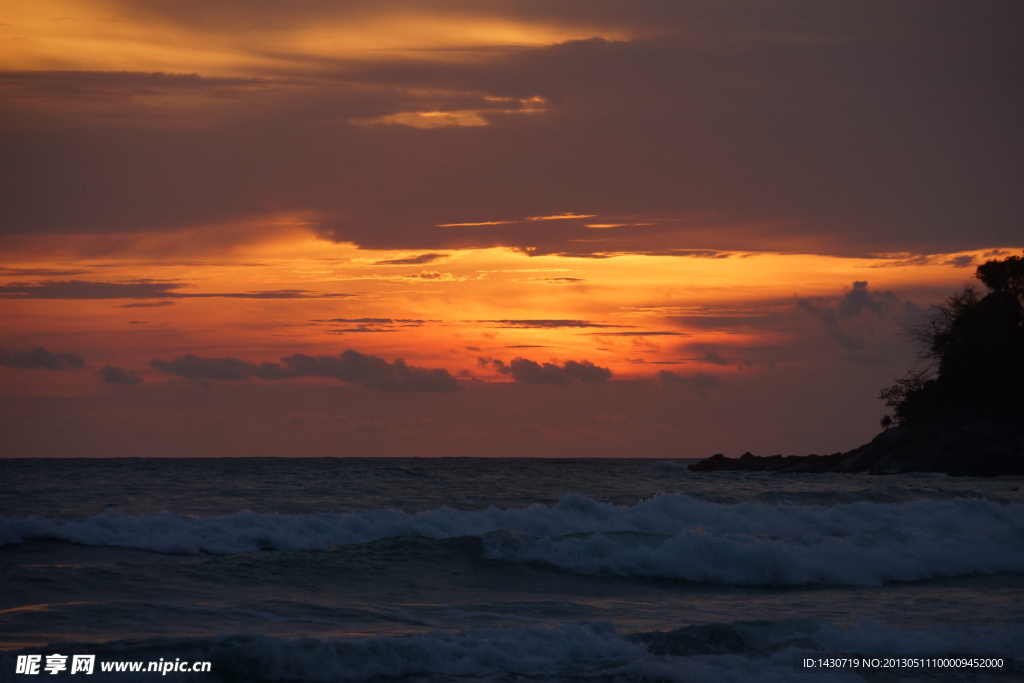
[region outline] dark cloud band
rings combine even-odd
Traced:
[[[35,347],[29,350],[19,350],[13,351],[0,349],[0,366],[9,368],[26,369],[38,369],[55,370],[76,369],[84,367],[84,361],[78,356],[72,354],[52,352],[42,347]]]
[[[283,358],[278,362],[264,362],[259,365],[236,358],[205,358],[192,354],[186,354],[170,360],[155,359],[150,362],[151,367],[162,372],[190,379],[245,380],[253,377],[268,380],[279,380],[301,377],[323,377],[360,385],[373,390],[395,392],[436,392],[445,393],[462,391],[463,387],[447,370],[439,368],[431,369],[408,365],[401,359],[389,362],[379,357],[347,350],[336,356],[312,356],[297,354]]]
[[[541,363],[520,357],[516,357],[509,364],[497,359],[480,358],[480,365],[491,365],[501,373],[512,377],[514,381],[529,384],[568,384],[572,382],[605,382],[612,378],[612,371],[605,367],[598,366],[587,360],[579,361],[569,360],[560,365],[556,363]]]

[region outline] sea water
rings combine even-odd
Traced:
[[[1017,680],[1024,662],[1024,477],[964,478],[918,475],[890,476],[688,472],[684,462],[635,459],[236,459],[2,460],[0,473],[0,680],[221,681],[700,681]],[[802,668],[797,661],[852,657],[999,657],[1017,661],[1017,669]],[[167,673],[103,672],[99,665],[115,661],[166,662]],[[93,674],[55,666],[52,674],[41,668],[54,656],[93,655]],[[207,672],[175,670],[171,662],[209,662]],[[39,674],[18,673],[31,656],[37,656]]]

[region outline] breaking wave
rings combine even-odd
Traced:
[[[554,505],[468,511],[448,508],[412,513],[387,509],[358,512],[293,515],[246,512],[214,517],[198,517],[169,512],[135,517],[112,511],[81,519],[56,519],[38,516],[0,518],[0,546],[42,538],[85,545],[123,547],[163,553],[226,554],[267,550],[312,550],[392,538],[481,538],[487,559],[544,564],[573,572],[666,578],[738,585],[793,585],[816,584],[863,585],[985,573],[1024,573],[1024,504],[1005,504],[982,500],[914,501],[897,504],[860,502],[830,506],[750,503],[725,504],[701,501],[682,494],[665,494],[628,506],[618,506],[571,493]]]

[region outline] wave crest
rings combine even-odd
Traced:
[[[915,501],[898,504],[863,502],[825,506],[748,503],[726,504],[701,501],[682,494],[665,494],[628,506],[617,506],[572,493],[554,505],[468,511],[446,508],[414,513],[385,509],[360,512],[287,515],[246,512],[208,518],[169,513],[132,517],[112,510],[85,519],[62,520],[37,516],[0,518],[0,546],[44,538],[86,545],[123,547],[166,553],[202,553],[225,554],[266,550],[307,550],[417,536],[436,539],[482,537],[486,557],[503,561],[541,563],[579,573],[647,576],[738,585],[871,584],[983,573],[1024,573],[1024,505],[977,500]]]

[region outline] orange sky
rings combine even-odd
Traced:
[[[975,265],[1022,249],[1015,200],[1024,145],[1016,116],[1024,107],[1007,60],[993,68],[986,44],[1018,51],[1010,29],[1022,17],[1008,3],[931,24],[914,23],[922,4],[829,16],[810,3],[792,1],[790,18],[752,10],[741,18],[706,2],[629,4],[602,0],[579,12],[532,2],[304,2],[286,3],[34,0],[0,10],[0,131],[9,153],[0,170],[10,200],[0,212],[0,394],[9,428],[4,456],[330,454],[409,455],[577,455],[695,457],[717,452],[823,452],[854,447],[872,436],[883,411],[876,392],[917,362],[903,329],[972,278]],[[936,67],[904,59],[909,49],[958,64],[933,83]],[[947,55],[949,31],[964,37]]]
[[[76,349],[98,362],[125,364],[127,353],[142,372],[149,358],[176,353],[184,343],[209,355],[244,357],[254,361],[273,360],[292,351],[323,355],[342,347],[501,380],[476,365],[480,355],[508,360],[521,354],[553,361],[585,357],[626,378],[648,377],[669,364],[718,374],[726,369],[696,358],[690,349],[699,346],[730,348],[794,335],[774,322],[774,317],[792,312],[797,299],[835,299],[860,279],[876,290],[899,290],[917,295],[922,307],[969,281],[972,271],[950,263],[982,263],[983,253],[944,254],[926,262],[900,265],[901,258],[844,258],[809,254],[723,253],[713,258],[631,255],[594,259],[528,255],[504,248],[426,253],[356,249],[297,232],[211,255],[176,253],[171,258],[157,256],[145,242],[116,256],[45,259],[30,254],[6,261],[8,291],[0,303],[12,337],[6,346],[53,345],[72,332],[90,340]],[[127,284],[125,293],[78,293],[90,283]],[[65,295],[48,293],[56,282],[68,289]],[[747,321],[738,326],[730,322],[739,315]]]

